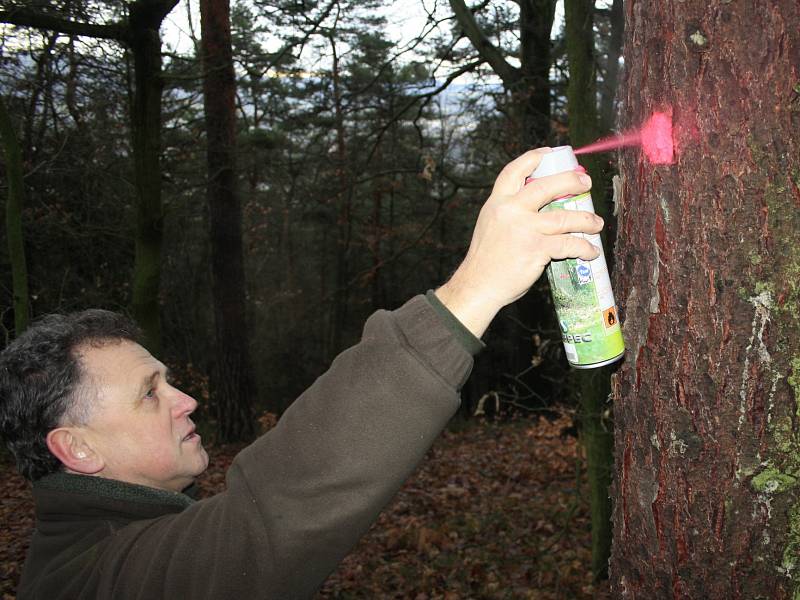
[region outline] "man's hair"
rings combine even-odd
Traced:
[[[61,462],[48,450],[45,437],[51,430],[60,426],[83,424],[88,415],[89,391],[92,387],[86,376],[79,353],[81,347],[98,346],[125,340],[140,343],[141,333],[135,324],[125,316],[107,310],[91,309],[66,315],[54,314],[42,317],[0,353],[0,435],[14,456],[18,471],[24,476],[33,481],[62,469]]]

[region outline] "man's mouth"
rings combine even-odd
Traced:
[[[182,439],[183,442],[192,441],[199,441],[200,437],[196,432],[195,428],[191,428],[193,429]]]

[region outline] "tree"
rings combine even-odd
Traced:
[[[179,0],[137,0],[128,5],[127,19],[100,24],[75,20],[70,17],[45,8],[31,8],[13,2],[0,11],[0,22],[82,36],[112,40],[123,44],[130,49],[134,63],[133,74],[134,84],[131,105],[132,144],[134,159],[137,196],[137,210],[132,305],[134,315],[144,331],[149,349],[157,355],[161,351],[161,334],[159,296],[163,223],[161,192],[160,149],[161,135],[161,46],[159,29],[165,17]]]
[[[519,47],[513,52],[519,60],[519,68],[511,63],[503,49],[491,40],[475,17],[475,9],[470,9],[463,0],[450,0],[451,9],[464,35],[468,38],[482,60],[486,62],[501,80],[506,91],[511,97],[512,120],[519,128],[521,132],[516,153],[522,148],[545,145],[550,137],[551,98],[550,79],[550,69],[552,65],[550,36],[555,14],[555,0],[519,0]]]
[[[613,463],[613,438],[610,419],[605,416],[607,402],[610,392],[611,366],[575,372],[573,378],[577,400],[580,407],[581,434],[586,451],[587,477],[589,482],[592,519],[592,569],[595,579],[606,578],[611,547],[611,504],[609,493]],[[569,77],[567,96],[570,141],[575,148],[597,139],[603,131],[598,118],[594,23],[594,0],[565,0],[565,31]],[[582,156],[582,162],[594,180],[592,195],[596,212],[608,221],[611,216],[606,206],[605,187],[607,176],[603,157],[595,155]],[[610,255],[607,241],[604,245]]]
[[[25,255],[22,219],[22,212],[25,197],[22,158],[16,133],[4,100],[0,96],[0,137],[6,160],[6,168],[8,183],[8,197],[6,205],[6,229],[12,273],[12,281],[15,327],[14,336],[19,336],[27,327],[29,315],[29,301],[27,265]]]
[[[599,31],[597,38],[598,45],[606,47],[604,54],[605,58],[605,68],[603,68],[600,107],[600,120],[604,130],[609,131],[614,128],[616,119],[617,94],[619,75],[620,60],[624,27],[623,0],[613,0],[612,4],[607,13],[608,19],[596,18]],[[595,8],[595,16],[602,16],[603,12]]]
[[[226,442],[246,440],[254,433],[253,402],[255,390],[249,352],[249,339],[246,317],[244,265],[242,246],[242,215],[240,198],[237,192],[236,151],[236,88],[231,41],[230,6],[228,0],[201,0],[200,7],[202,36],[201,41],[204,77],[203,81],[205,116],[207,136],[207,198],[209,218],[211,273],[216,343],[212,384],[218,432],[221,440]]]
[[[614,541],[611,565],[613,595],[623,598],[798,598],[800,594],[800,403],[800,253],[800,5],[795,1],[722,3],[686,2],[678,9],[657,0],[644,0],[627,5],[624,106],[625,125],[636,125],[656,110],[671,111],[675,132],[676,164],[652,166],[635,150],[622,153],[623,194],[619,216],[616,291],[623,311],[627,356],[614,385],[615,421]]]
[[[132,124],[134,159],[136,167],[137,221],[132,307],[135,317],[144,330],[151,351],[158,355],[162,347],[159,298],[163,228],[160,157],[161,143],[161,109],[163,82],[161,75],[161,43],[159,29],[163,20],[179,0],[138,0],[131,4],[128,22],[128,41],[134,60],[134,92],[132,102]]]

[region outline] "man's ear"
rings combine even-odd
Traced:
[[[70,427],[63,427],[49,431],[46,440],[49,451],[70,471],[81,474],[92,475],[102,470],[104,466],[104,461],[92,448],[87,442],[79,429]]]

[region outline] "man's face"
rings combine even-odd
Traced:
[[[141,346],[129,341],[107,343],[99,347],[85,346],[79,352],[86,373],[88,388],[96,390],[97,399],[90,404],[88,421],[83,429],[92,449],[102,457],[105,466],[97,475],[128,482],[177,492],[188,486],[208,466],[208,456],[189,416],[197,406],[196,400],[168,384],[166,367]]]

